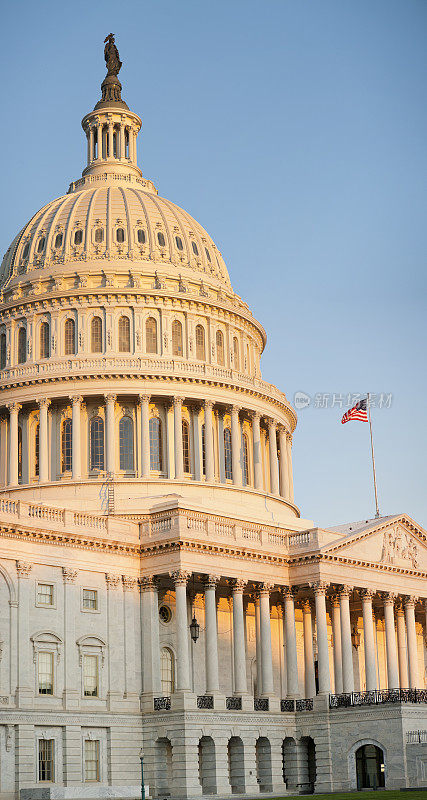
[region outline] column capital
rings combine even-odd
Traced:
[[[291,432],[287,431],[286,432],[286,437],[287,441],[290,445],[290,446],[292,445],[293,437]]]
[[[340,598],[339,594],[332,594],[334,595],[330,595],[328,599],[329,599],[330,602],[332,607],[339,607],[340,603]]]
[[[390,605],[394,607],[394,603],[397,598],[398,594],[391,592],[383,592],[382,591],[381,596],[384,602],[384,605]]]
[[[147,575],[145,576],[141,576],[138,580],[139,587],[141,592],[157,590],[158,586],[156,576],[152,575]]]
[[[80,395],[70,395],[69,398],[73,406],[81,405],[81,404],[83,401],[83,397]]]
[[[371,600],[372,602],[373,597],[377,594],[376,590],[368,588],[361,588],[359,591],[360,597],[361,595],[362,600]]]
[[[271,591],[275,588],[275,584],[270,582],[263,582],[259,584],[258,591],[259,595],[270,595]]]
[[[107,589],[109,590],[113,590],[118,588],[121,583],[121,576],[108,573],[107,572],[105,576],[106,578]]]
[[[63,579],[64,584],[73,583],[75,583],[78,573],[78,571],[68,567],[62,567],[62,571]]]
[[[28,562],[16,561],[16,568],[19,578],[24,579],[28,579],[32,568],[32,564]]]
[[[6,404],[7,409],[11,412],[19,413],[22,407],[22,405],[17,402],[12,402]]]
[[[182,407],[183,401],[184,403],[184,398],[180,396],[174,396],[173,399],[173,406],[176,407]]]
[[[407,595],[403,596],[403,600],[404,608],[414,608],[418,601],[418,596]]]
[[[261,412],[255,410],[249,409],[248,408],[247,412],[250,417],[253,420],[251,421],[256,421],[260,422],[261,418]]]
[[[124,591],[131,591],[138,585],[138,581],[137,578],[122,575],[123,592]]]
[[[349,597],[353,591],[353,587],[348,585],[343,584],[339,586],[338,591],[340,597],[343,596]]]
[[[232,584],[232,590],[233,594],[236,593],[243,593],[244,590],[248,582],[244,579],[235,579]]]
[[[239,414],[242,410],[242,406],[235,404],[231,404],[230,408],[232,414],[236,414],[239,415]]]
[[[303,613],[304,614],[312,613],[312,603],[310,599],[311,598],[304,598],[300,601]]]
[[[187,585],[188,580],[191,578],[192,572],[183,570],[169,571],[169,575],[175,583],[175,586],[182,585]]]
[[[295,598],[299,590],[299,587],[295,586],[283,586],[280,590],[281,595],[283,600],[290,599],[295,600]]]
[[[40,410],[43,408],[47,408],[50,406],[51,402],[51,400],[47,398],[41,398],[37,400],[37,404],[38,404]]]
[[[210,399],[205,399],[203,402],[204,407],[206,410],[211,409],[211,411],[214,405],[214,401],[213,401]]]
[[[139,393],[139,402],[141,405],[146,404],[148,408],[148,406],[150,402],[150,395],[141,393],[140,395]]]
[[[269,429],[273,428],[273,426],[276,431],[277,427],[277,419],[276,421],[273,417],[269,417],[269,416],[265,418],[267,422]]]
[[[221,581],[221,576],[210,574],[204,580],[204,585],[205,589],[216,589],[217,584]]]
[[[117,399],[117,395],[113,393],[109,393],[104,395],[105,402],[108,404],[113,404],[115,403]]]
[[[310,587],[314,592],[315,595],[326,595],[327,589],[328,589],[330,585],[328,582],[322,581],[318,581],[310,583]]]

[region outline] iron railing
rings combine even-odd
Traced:
[[[166,696],[164,697],[154,697],[154,709],[155,711],[166,710],[170,710],[171,708],[171,698],[170,696]]]
[[[197,697],[197,708],[200,709],[213,709],[214,707],[214,699],[212,695],[203,695]]]
[[[304,711],[312,711],[313,709],[313,698],[302,698],[296,700],[296,710],[297,712]]]
[[[268,711],[269,709],[269,702],[268,698],[254,698],[254,710],[257,711]]]
[[[284,712],[294,712],[295,710],[295,703],[294,699],[290,699],[289,698],[285,699],[281,699],[281,711]]]
[[[375,690],[338,694],[331,694],[329,697],[329,708],[344,708],[368,705],[403,703],[427,703],[427,689],[392,689],[388,690]]]
[[[229,710],[242,710],[242,697],[236,696],[229,696],[231,697],[226,697],[226,709]]]

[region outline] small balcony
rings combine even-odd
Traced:
[[[401,703],[427,703],[427,689],[393,689],[389,690],[376,690],[357,692],[338,694],[331,694],[329,698],[329,706],[331,709],[355,707],[370,705],[381,705]]]

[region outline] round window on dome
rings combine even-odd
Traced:
[[[116,239],[118,243],[123,243],[125,240],[125,234],[124,229],[120,227],[121,228],[117,228],[116,235]]]
[[[23,250],[22,256],[25,260],[28,257],[30,244],[31,243],[27,242],[24,247]]]
[[[37,248],[37,252],[39,253],[43,252],[45,245],[45,237],[41,237],[38,242]]]
[[[169,606],[165,605],[161,605],[159,609],[159,616],[161,621],[165,624],[167,624],[171,621],[172,617],[172,612]]]
[[[192,248],[194,255],[198,256],[199,254],[198,248],[196,242],[192,241]]]
[[[177,236],[175,238],[176,246],[179,251],[182,251],[183,249],[183,243],[181,237]]]
[[[145,244],[146,240],[145,230],[144,232],[144,230],[140,228],[137,233],[137,239],[139,244]]]
[[[58,233],[55,238],[55,242],[54,247],[57,249],[61,247],[62,245],[63,240],[63,236],[62,233]]]
[[[165,247],[165,238],[163,233],[162,232],[158,232],[157,236],[159,245],[161,247]]]
[[[83,239],[83,231],[79,229],[80,230],[76,230],[74,236],[74,243],[75,245],[79,245],[82,243]]]

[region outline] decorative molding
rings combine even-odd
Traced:
[[[188,580],[191,578],[192,572],[190,571],[186,571],[181,569],[179,570],[169,572],[169,576],[171,577],[175,584],[175,586],[183,585],[187,585]]]
[[[107,588],[109,590],[114,590],[118,588],[122,582],[122,577],[119,575],[112,574],[108,573],[107,572],[105,576],[106,580]]]
[[[78,571],[68,567],[62,567],[63,580],[65,584],[68,584],[75,583],[78,573]]]
[[[138,579],[134,577],[122,576],[123,590],[126,591],[131,591],[137,587],[138,585]]]
[[[27,562],[17,561],[16,564],[16,568],[18,575],[20,579],[28,579],[33,565]]]
[[[139,578],[138,582],[140,587],[141,592],[148,591],[154,591],[158,589],[156,578],[154,575],[147,575]]]

